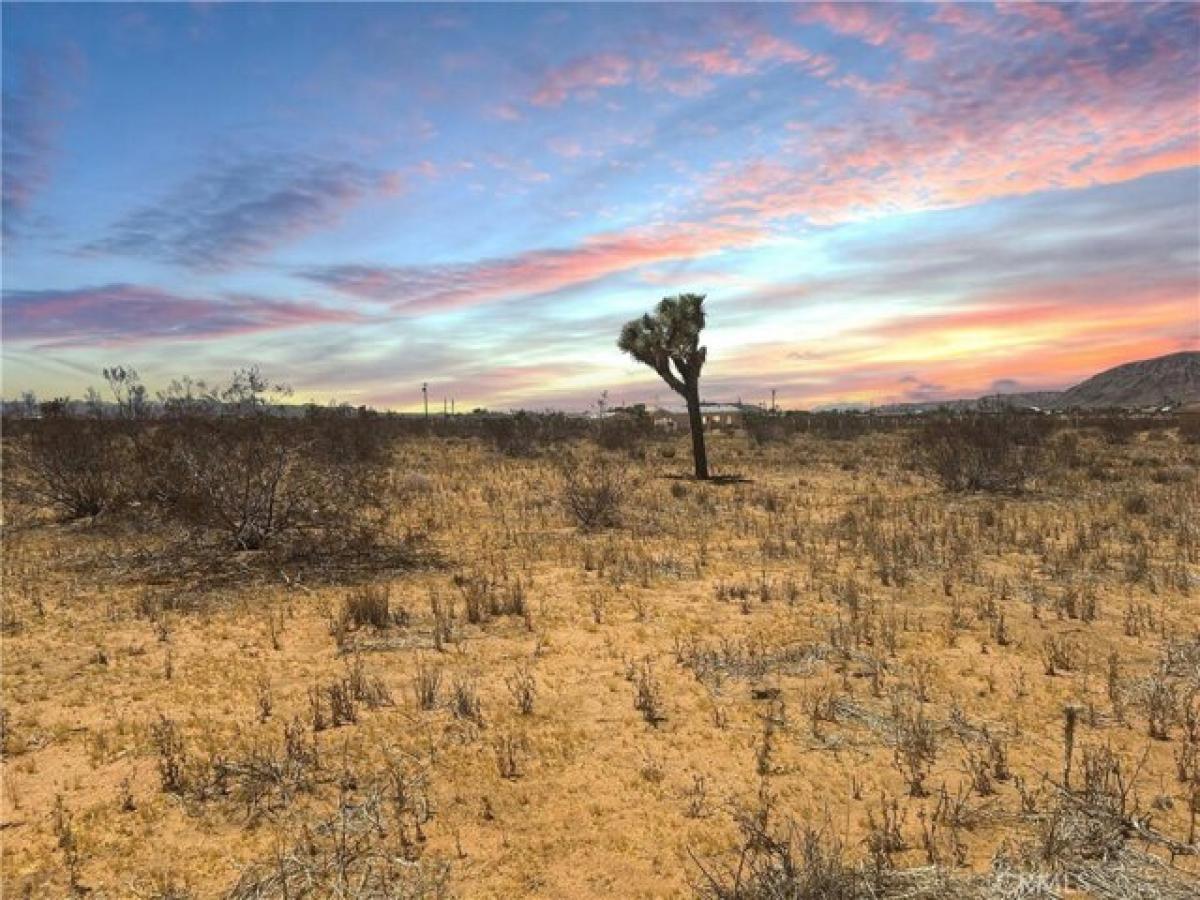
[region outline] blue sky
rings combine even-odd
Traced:
[[[464,406],[584,407],[605,389],[618,401],[666,399],[666,389],[615,349],[620,323],[679,290],[709,294],[709,396],[765,400],[773,387],[789,405],[917,399],[1064,385],[1120,361],[1200,346],[1200,119],[1200,14],[1193,4],[812,4],[788,5],[4,4],[3,393],[80,394],[111,363],[135,364],[153,389],[180,375],[214,379],[250,362],[295,387],[298,398],[414,409],[422,380]]]

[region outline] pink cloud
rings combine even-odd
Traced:
[[[53,57],[14,53],[14,76],[5,75],[3,94],[2,184],[0,188],[0,203],[3,237],[11,241],[19,235],[36,196],[49,185],[57,153],[64,112],[75,103],[74,92],[87,67],[82,51],[72,43],[57,47]]]
[[[768,33],[757,33],[749,39],[746,50],[749,57],[756,60],[777,63],[787,63],[801,66],[818,76],[828,76],[836,69],[836,63],[832,58],[824,54],[818,53]]]
[[[1068,14],[1064,5],[1057,3],[1027,2],[1011,2],[1011,0],[1002,0],[996,4],[996,8],[1001,14],[1015,16],[1025,20],[1030,27],[1029,35],[1044,32],[1055,33],[1067,39],[1075,39],[1079,37],[1079,32]]]
[[[533,95],[532,103],[539,106],[558,106],[571,96],[592,97],[599,89],[629,84],[634,74],[636,64],[627,57],[611,53],[603,53],[580,57],[559,68],[550,70],[545,76]]]
[[[994,19],[980,11],[981,7],[959,3],[939,3],[931,17],[932,22],[950,27],[967,34],[982,35],[993,35],[999,32]]]
[[[768,65],[795,65],[819,77],[827,77],[835,71],[836,63],[831,57],[762,30],[740,30],[738,44],[730,43],[715,47],[691,49],[665,56],[661,59],[634,59],[622,53],[598,53],[580,57],[544,73],[529,101],[536,106],[558,106],[571,98],[594,99],[601,90],[636,85],[646,90],[660,90],[680,96],[693,97],[703,95],[714,87],[713,79],[743,77],[757,73]],[[494,109],[492,115],[506,119],[509,115],[501,115]]]
[[[849,75],[834,82],[856,91],[867,102],[886,104],[886,116],[864,109],[853,123],[800,130],[802,137],[784,143],[785,152],[713,175],[705,190],[711,211],[776,218],[800,215],[823,225],[887,213],[951,207],[1050,189],[1071,189],[1116,182],[1200,163],[1200,111],[1194,89],[1199,60],[1194,51],[1154,40],[1146,52],[1120,68],[1086,52],[1063,59],[1047,50],[1014,55],[981,54],[969,62],[939,62],[914,80],[874,83]]]
[[[903,9],[880,4],[845,2],[803,3],[798,12],[799,21],[809,24],[818,24],[836,33],[856,38],[872,46],[896,45],[907,58],[915,60],[927,60],[932,57],[935,47],[932,37],[926,34],[910,31],[900,27]]]
[[[301,276],[356,297],[386,302],[407,313],[435,312],[481,304],[506,298],[549,293],[577,286],[653,263],[707,257],[728,249],[749,246],[762,237],[757,231],[743,228],[691,224],[667,229],[646,229],[595,236],[571,248],[533,250],[515,256],[448,265],[395,267],[344,265],[302,271]]]
[[[939,343],[951,345],[966,335],[981,335],[998,348],[1007,340],[1044,342],[1066,337],[1079,338],[1088,334],[1100,340],[1179,326],[1194,307],[1196,283],[1193,279],[1168,283],[1137,291],[1136,299],[1123,292],[1120,303],[1104,303],[1104,286],[1076,280],[1030,290],[1016,290],[982,295],[971,300],[971,305],[943,312],[899,317],[869,329],[870,337],[889,341],[903,340],[913,347],[922,347],[934,354]],[[1104,313],[1083,321],[1082,311],[1102,308]]]
[[[3,298],[3,324],[6,340],[46,347],[115,346],[147,342],[207,340],[314,325],[363,321],[362,315],[298,301],[280,300],[239,294],[218,298],[183,295],[148,286],[128,284],[113,284],[68,290],[6,291]]]
[[[490,113],[491,117],[504,121],[514,122],[521,121],[524,117],[518,108],[511,104],[503,103],[491,108]]]
[[[936,42],[931,35],[922,33],[905,36],[903,44],[904,53],[910,59],[918,61],[925,61],[932,58],[936,50]]]
[[[734,56],[726,46],[708,50],[697,50],[685,52],[682,56],[683,61],[707,75],[737,76],[749,74],[753,69],[745,60]]]
[[[553,137],[546,143],[551,152],[559,156],[566,158],[577,158],[583,154],[583,146],[577,141],[572,139],[560,137]]]
[[[798,17],[801,22],[819,24],[837,33],[856,37],[871,45],[880,46],[892,39],[896,33],[897,10],[889,10],[883,5],[847,2],[819,2],[803,4],[799,9]]]
[[[768,382],[778,388],[781,402],[799,407],[848,402],[879,403],[970,397],[995,392],[997,383],[1018,379],[1020,390],[1061,389],[1119,363],[1200,347],[1200,335],[1181,327],[1181,299],[1148,298],[1147,318],[1139,317],[1137,304],[1080,324],[1080,307],[1058,304],[1051,298],[1031,301],[1023,323],[1012,311],[982,307],[945,316],[902,317],[847,334],[818,348],[798,350],[792,342],[753,346],[719,360],[723,383],[741,386],[746,394]]]

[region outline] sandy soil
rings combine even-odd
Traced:
[[[581,534],[561,505],[557,472],[547,459],[508,459],[468,442],[406,443],[397,450],[397,527],[427,530],[443,562],[385,579],[393,612],[406,609],[408,624],[338,630],[333,623],[358,585],[322,585],[284,571],[270,582],[196,593],[182,583],[140,584],[120,561],[131,543],[155,541],[113,525],[11,522],[4,539],[2,872],[7,896],[67,896],[72,882],[95,897],[224,897],[247,869],[293,847],[311,826],[400,772],[416,786],[406,856],[433,881],[444,864],[449,892],[466,897],[664,897],[685,895],[738,846],[737,815],[771,797],[775,820],[819,825],[844,842],[849,858],[865,859],[871,826],[892,808],[904,840],[892,864],[986,871],[999,848],[1037,834],[1021,794],[1046,797],[1063,773],[1065,707],[1079,708],[1073,763],[1092,747],[1109,746],[1135,775],[1132,792],[1157,831],[1187,840],[1195,788],[1177,777],[1200,639],[1199,449],[1166,434],[1115,447],[1085,435],[1082,464],[1016,497],[952,496],[907,469],[895,435],[840,442],[806,439],[757,449],[741,436],[715,439],[711,455],[721,470],[748,480],[719,486],[675,478],[687,466],[684,442],[638,460],[609,455],[634,480],[619,527]],[[287,725],[319,759],[286,790],[252,799],[248,761],[281,755]],[[313,732],[311,693],[355,671],[383,687],[356,705],[357,721]],[[937,742],[919,797],[896,762],[897,719],[922,716]],[[497,597],[523,589],[527,610],[467,623],[463,580],[486,580]],[[1149,737],[1146,698],[1157,670],[1173,694],[1166,740]],[[1010,773],[985,793],[973,788],[970,760],[987,759],[990,741],[1000,744]],[[163,718],[182,743],[183,789],[164,791]],[[413,683],[419,666],[442,672],[436,708],[421,709]],[[431,596],[456,609],[449,640],[435,650]],[[537,684],[531,713],[522,714],[515,697],[522,672]],[[958,825],[925,831],[950,802],[959,802]],[[1047,654],[1064,656],[1048,675]]]

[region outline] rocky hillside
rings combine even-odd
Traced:
[[[1189,351],[1124,364],[1102,372],[1063,392],[1053,404],[1060,408],[1143,407],[1158,404],[1200,401],[1200,352]]]
[[[1036,407],[1042,409],[1099,408],[1141,408],[1160,405],[1200,404],[1200,351],[1184,351],[1150,359],[1126,363],[1104,371],[1064,391],[1043,391],[989,395],[971,400],[934,401],[921,403],[894,404],[878,407],[876,411],[913,413],[941,409],[995,409],[1001,407]]]

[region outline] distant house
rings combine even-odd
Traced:
[[[701,416],[703,427],[707,430],[734,431],[742,428],[747,414],[761,412],[758,407],[741,403],[727,403],[701,402]],[[686,408],[680,405],[653,408],[651,412],[652,421],[655,426],[670,431],[687,431],[690,426],[689,418]]]

